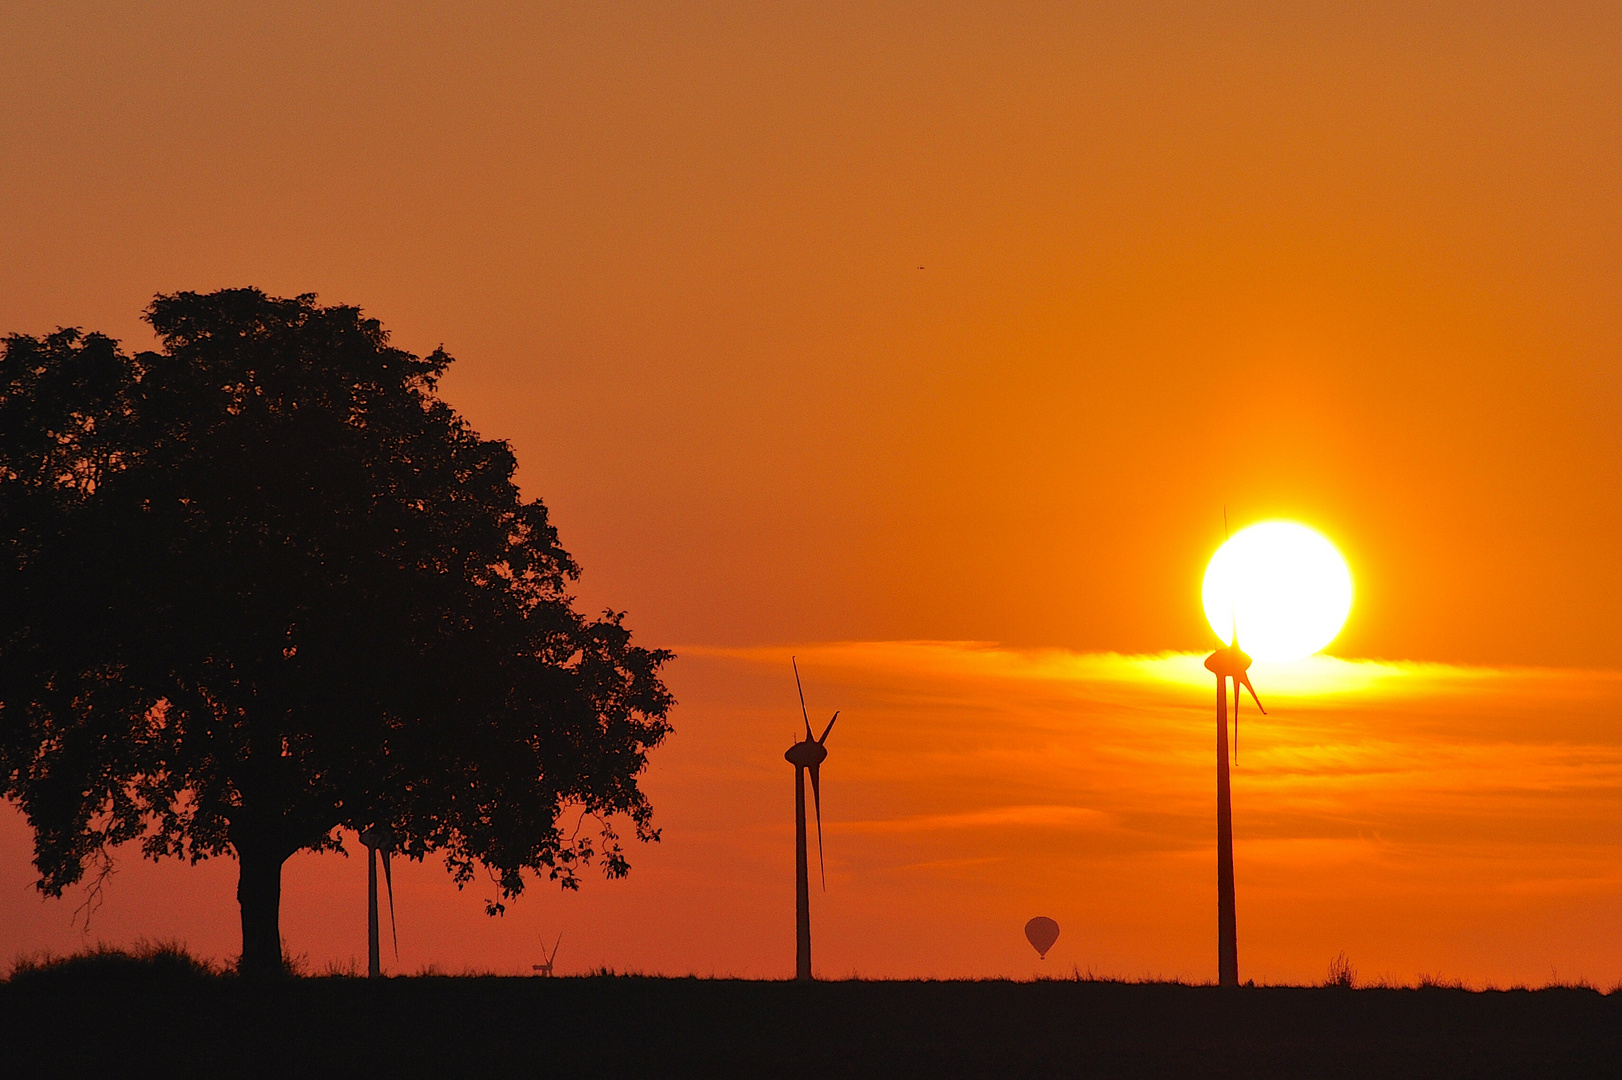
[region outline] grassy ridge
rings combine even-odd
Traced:
[[[547,979],[486,977],[314,978],[260,986],[171,958],[123,963],[102,961],[20,967],[0,989],[0,1014],[7,1032],[8,1075],[128,1075],[136,1069],[178,1075],[714,1076],[851,1077],[1622,1077],[1622,996],[1573,988],[1478,992],[1455,989],[1252,988],[1235,991],[1165,983],[841,981],[815,984],[612,976]]]

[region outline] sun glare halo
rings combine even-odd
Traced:
[[[1330,541],[1310,528],[1293,522],[1273,521],[1249,526],[1231,537],[1210,559],[1203,582],[1203,605],[1209,624],[1220,639],[1230,642],[1236,625],[1240,646],[1257,660],[1278,662],[1304,658],[1326,647],[1338,634],[1351,608],[1352,584],[1348,566]]]

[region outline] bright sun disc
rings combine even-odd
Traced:
[[[1349,612],[1352,598],[1352,583],[1347,564],[1327,538],[1304,526],[1287,522],[1267,522],[1248,527],[1233,536],[1212,556],[1204,577],[1203,606],[1211,627],[1224,642],[1230,641],[1236,623],[1241,648],[1258,660],[1289,661],[1313,654],[1328,645],[1339,632]]]

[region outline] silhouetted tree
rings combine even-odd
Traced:
[[[619,613],[583,619],[565,588],[578,573],[540,502],[520,498],[508,445],[476,436],[434,390],[451,359],[441,350],[422,358],[388,346],[386,331],[355,309],[237,289],[157,296],[146,315],[164,347],[130,357],[109,337],[70,330],[5,339],[0,379],[0,776],[34,828],[40,890],[58,896],[119,843],[139,839],[149,857],[237,857],[244,974],[280,971],[280,868],[294,851],[341,849],[342,831],[386,822],[409,857],[443,852],[459,885],[483,867],[493,878],[492,913],[523,890],[526,869],[575,887],[579,868],[597,857],[611,877],[629,870],[611,816],[627,815],[639,840],[658,838],[638,780],[649,749],[665,737],[672,698],[658,676],[670,653],[634,646]]]

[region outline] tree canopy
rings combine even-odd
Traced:
[[[280,866],[295,851],[341,848],[343,831],[387,823],[408,857],[442,852],[460,885],[482,868],[493,878],[492,912],[524,889],[526,870],[575,886],[581,866],[597,860],[611,877],[629,869],[612,820],[625,816],[641,841],[658,838],[639,780],[649,750],[666,736],[672,698],[658,675],[671,653],[635,646],[619,612],[583,618],[567,590],[579,573],[540,501],[521,498],[509,445],[477,436],[435,390],[451,359],[442,349],[422,357],[389,346],[387,331],[357,308],[237,289],[157,296],[146,314],[163,347],[129,356],[112,338],[71,330],[5,339],[0,372],[0,782],[34,827],[40,889],[58,896],[114,845],[138,840],[149,857],[233,855],[239,862],[245,973],[280,970]]]

